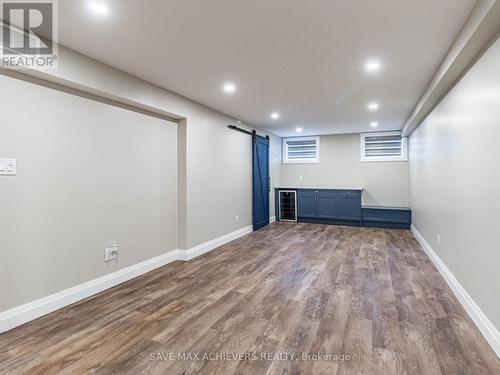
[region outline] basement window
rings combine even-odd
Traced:
[[[361,162],[399,161],[408,161],[407,139],[406,137],[402,137],[400,132],[381,132],[379,133],[364,133],[360,135]]]
[[[319,163],[319,147],[320,139],[317,135],[316,137],[301,137],[283,138],[283,164],[292,164]]]

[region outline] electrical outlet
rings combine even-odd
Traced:
[[[235,216],[235,223],[239,223],[239,216]]]
[[[439,233],[437,235],[437,245],[440,246],[441,242],[441,237]]]
[[[17,171],[16,163],[16,159],[14,159],[0,158],[0,175],[16,175],[16,169]]]
[[[106,263],[107,262],[118,258],[119,251],[118,249],[118,245],[116,244],[112,244],[111,247],[105,249],[105,255],[104,259]]]

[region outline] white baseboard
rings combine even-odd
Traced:
[[[269,220],[271,224],[272,223],[276,221],[276,216],[271,216]]]
[[[33,320],[77,302],[158,268],[177,260],[187,261],[210,251],[222,245],[252,232],[253,230],[251,225],[202,244],[188,250],[174,250],[164,254],[101,277],[28,303],[0,313],[0,333],[7,331]]]
[[[499,358],[500,358],[500,333],[478,306],[435,252],[418,231],[416,227],[412,224],[411,230],[415,237],[440,273],[464,308]]]
[[[74,303],[84,299],[139,276],[174,261],[178,259],[177,249],[167,253],[131,266],[76,286],[42,298],[0,313],[0,333],[4,332]]]
[[[248,226],[240,229],[207,242],[204,243],[187,250],[178,250],[179,258],[177,259],[187,261],[204,254],[214,249],[227,243],[250,233],[253,231],[253,225]]]

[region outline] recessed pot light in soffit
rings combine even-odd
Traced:
[[[230,82],[225,82],[223,86],[223,91],[227,94],[232,94],[236,91],[236,87],[234,83]]]
[[[365,67],[365,71],[368,73],[375,73],[381,70],[381,65],[380,61],[376,60],[370,60],[366,62]]]
[[[102,2],[96,1],[91,1],[90,3],[89,1],[87,6],[90,12],[98,16],[102,17],[106,17],[109,15],[110,11],[109,6],[106,4]]]

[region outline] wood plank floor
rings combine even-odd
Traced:
[[[500,362],[410,233],[406,231],[303,224],[276,223],[189,262],[176,262],[88,299],[0,335],[0,374],[350,374],[500,374]],[[303,353],[323,353],[321,360],[302,358]]]

